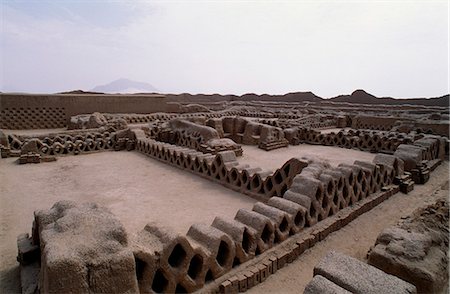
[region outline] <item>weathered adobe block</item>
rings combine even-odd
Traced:
[[[357,196],[357,189],[356,176],[355,172],[353,168],[345,165],[340,165],[336,168],[344,175],[344,185],[342,191],[342,196],[345,202],[345,207],[355,204],[358,201]]]
[[[346,202],[344,198],[343,197],[343,190],[345,182],[344,174],[340,171],[337,169],[328,169],[323,171],[322,175],[326,175],[331,176],[334,182],[334,187],[335,193],[332,199],[331,205],[331,209],[334,215],[337,212],[334,210],[340,210],[346,207]]]
[[[128,245],[128,239],[124,228],[120,222],[106,209],[90,203],[78,205],[73,202],[65,201],[59,201],[49,210],[43,210],[35,212],[35,223],[33,233],[33,240],[39,242],[41,253],[41,266],[39,286],[41,293],[54,293],[109,292],[122,293],[139,291],[135,271],[135,263],[132,251]]]
[[[265,204],[260,202],[256,202],[253,207],[252,210],[269,218],[272,222],[273,226],[275,230],[275,238],[274,242],[277,243],[281,242],[287,239],[291,230],[293,220],[292,219],[289,214],[288,214],[282,210],[276,208]]]
[[[185,237],[175,233],[169,229],[156,223],[150,223],[145,226],[144,230],[139,233],[134,246],[134,253],[138,270],[137,274],[141,291],[148,293],[154,292],[158,293],[163,292],[192,291],[203,285],[206,273],[205,264],[208,255],[199,248],[194,248]]]
[[[317,223],[317,214],[314,208],[311,204],[312,200],[308,196],[288,190],[284,193],[283,198],[289,201],[296,203],[305,208],[306,212],[305,219],[305,226],[311,226]]]
[[[339,194],[337,193],[337,189],[336,187],[334,178],[332,176],[325,174],[321,173],[323,174],[320,174],[319,179],[323,184],[324,188],[324,197],[322,203],[322,207],[324,215],[324,217],[327,217],[335,214],[338,210],[338,206],[335,204],[339,202]]]
[[[378,187],[377,186],[376,180],[375,178],[377,174],[377,169],[378,169],[377,165],[369,162],[359,161],[355,161],[354,164],[355,165],[360,167],[366,176],[369,193],[370,194],[375,192],[380,188]]]
[[[275,239],[274,230],[273,224],[269,218],[256,212],[243,209],[239,209],[234,219],[256,230],[257,234],[256,233],[257,238],[256,240],[257,246],[255,254],[259,254],[263,252],[272,247]]]
[[[306,294],[350,294],[353,292],[348,291],[345,289],[337,285],[324,277],[320,275],[315,275],[313,278],[306,286],[303,293]]]
[[[306,222],[306,218],[307,210],[306,208],[292,201],[278,197],[271,197],[267,203],[267,205],[274,207],[285,212],[290,215],[292,221],[292,225],[290,231],[291,235],[295,234],[301,231],[304,227]]]
[[[394,154],[394,156],[398,157],[404,161],[404,170],[409,171],[410,171],[418,166],[420,166],[420,164],[423,159],[423,154],[425,150],[425,148],[423,147],[411,145],[404,144],[400,144]]]
[[[304,195],[310,198],[311,204],[309,211],[309,217],[308,221],[309,225],[313,225],[324,218],[324,211],[322,206],[324,197],[324,190],[323,183],[319,180],[309,176],[305,176],[301,173],[295,177],[291,187],[290,191],[300,194]]]
[[[404,165],[405,165],[404,161],[398,157],[393,155],[382,154],[378,154],[374,157],[373,162],[374,164],[391,166],[394,170],[395,172],[395,176],[398,176],[403,174],[405,169]]]
[[[226,234],[220,230],[212,226],[208,226],[203,224],[193,224],[190,228],[187,234],[188,239],[192,245],[197,242],[205,251],[209,258],[204,262],[208,268],[212,273],[212,277],[215,279],[227,272],[231,269],[235,256],[235,245],[232,239]]]
[[[396,277],[388,274],[376,268],[362,262],[356,259],[337,252],[331,251],[314,267],[314,276],[320,275],[344,289],[353,293],[417,293],[415,286]]]
[[[236,259],[235,262],[242,263],[254,257],[256,249],[257,243],[257,231],[253,228],[235,220],[223,218],[224,217],[216,217],[211,225],[225,233],[230,237],[231,237],[235,244],[236,256],[235,254]]]

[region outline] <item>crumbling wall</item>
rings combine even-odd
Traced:
[[[410,216],[394,226],[386,229],[378,236],[374,247],[369,251],[368,258],[369,263],[386,272],[396,276],[416,286],[419,293],[439,293],[448,286],[448,275],[449,209],[448,199],[444,198],[427,207],[419,209]]]
[[[135,262],[133,254],[128,244],[128,237],[122,224],[107,210],[92,203],[78,204],[68,201],[59,201],[50,209],[35,212],[35,217],[31,241],[33,245],[38,246],[40,253],[40,260],[33,260],[40,263],[39,281],[38,286],[40,293],[123,293],[138,292],[138,285],[135,273]],[[19,261],[24,262],[24,257],[19,248]]]
[[[113,128],[103,128],[62,132],[35,136],[15,135],[14,134],[4,135],[6,141],[0,144],[2,157],[18,156],[30,153],[45,156],[75,155],[83,153],[111,150],[121,150],[126,149],[130,150],[134,149],[134,134],[129,129],[117,130]]]

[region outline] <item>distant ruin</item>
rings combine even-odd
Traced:
[[[409,193],[418,185],[426,185],[436,168],[449,157],[449,118],[448,95],[433,106],[427,101],[413,105],[387,99],[381,100],[392,104],[372,104],[365,93],[357,92],[351,95],[361,98],[361,103],[349,103],[349,97],[338,97],[333,100],[309,99],[297,100],[297,96],[306,97],[314,94],[255,97],[251,95],[233,98],[217,95],[208,100],[204,95],[112,95],[75,93],[50,95],[0,94],[0,149],[2,158],[16,158],[19,164],[50,162],[67,156],[112,151],[130,151],[144,155],[150,163],[158,161],[256,200],[251,209],[239,208],[232,219],[215,210],[213,223],[191,223],[187,232],[182,234],[163,224],[150,222],[137,232],[129,232],[118,217],[99,204],[61,200],[46,209],[35,211],[31,234],[21,234],[17,240],[22,277],[22,293],[102,292],[117,293],[181,293],[198,291],[216,293],[232,293],[243,292],[257,285],[297,258],[306,250],[397,193]],[[404,276],[404,268],[418,268],[406,257],[399,262],[387,248],[389,242],[398,242],[396,233],[401,235],[404,243],[419,238],[425,252],[432,249],[433,260],[441,260],[438,269],[448,271],[448,235],[426,235],[429,230],[446,231],[443,223],[436,224],[441,217],[418,212],[411,221],[383,233],[369,255],[369,263],[381,269],[375,269],[338,253],[330,253],[314,270],[314,278],[306,289],[306,293],[319,293],[327,288],[351,292],[363,290],[351,279],[342,281],[339,273],[334,272],[335,262],[386,278],[386,285],[394,285],[406,293],[425,292],[445,288],[449,278],[436,275],[424,282],[419,275]],[[337,165],[331,164],[327,158],[301,154],[284,161],[274,170],[244,162],[248,148],[264,150],[269,158],[275,151],[281,154],[302,145],[327,146],[338,152]],[[344,162],[340,156],[350,150],[372,155],[370,161],[356,157]],[[448,221],[448,200],[444,199],[434,208]],[[419,217],[428,226],[425,233],[417,223]],[[419,231],[415,236],[404,233],[409,227]],[[361,278],[371,279],[369,273]],[[431,262],[423,266],[437,266]]]

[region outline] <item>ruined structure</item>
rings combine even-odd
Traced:
[[[98,292],[161,293],[204,291],[230,293],[244,291],[264,281],[267,277],[294,260],[307,249],[396,193],[413,191],[415,185],[427,184],[432,172],[449,154],[448,125],[448,107],[400,105],[392,106],[378,105],[363,113],[364,105],[323,101],[315,102],[227,101],[215,102],[187,101],[171,96],[167,104],[165,96],[134,95],[123,97],[116,95],[49,96],[38,104],[36,96],[1,94],[0,145],[2,158],[17,157],[20,164],[54,161],[61,157],[95,152],[127,150],[144,154],[150,162],[158,161],[258,200],[251,209],[243,208],[236,211],[234,218],[224,217],[218,210],[212,224],[193,223],[184,235],[162,224],[151,222],[137,232],[127,232],[119,220],[109,210],[95,204],[61,201],[46,210],[35,212],[32,233],[18,237],[19,260],[23,275],[34,279],[22,279],[22,293]],[[316,268],[314,281],[306,292],[317,293],[334,287],[337,292],[364,292],[352,278],[335,282],[332,263],[341,262],[347,263],[349,272],[359,271],[364,278],[384,277],[377,290],[397,288],[407,293],[430,290],[449,282],[437,273],[448,264],[448,257],[442,248],[448,245],[448,236],[426,235],[423,231],[447,232],[442,223],[437,230],[434,225],[416,226],[413,221],[383,233],[369,256],[369,262],[381,271],[333,253]],[[320,158],[299,154],[273,170],[243,163],[246,146],[254,146],[271,154],[302,144],[352,149],[375,154],[372,161],[359,160],[333,165]],[[436,260],[436,275],[424,282],[416,282],[422,277],[412,274],[399,279],[383,273],[397,274],[405,268],[419,268],[421,262],[406,256],[400,265],[390,263],[399,251],[388,250],[389,244],[407,242],[418,239],[422,249]],[[448,217],[448,203],[433,210],[446,209],[444,217]],[[36,132],[23,132],[19,130],[40,128]],[[405,233],[410,228],[418,229],[418,233]],[[442,252],[434,254],[436,245]],[[79,110],[74,104],[84,105]]]

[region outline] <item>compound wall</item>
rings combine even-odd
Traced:
[[[29,129],[60,128],[65,127],[71,116],[81,114],[97,112],[120,113],[143,113],[166,112],[166,98],[162,95],[131,95],[85,94],[81,95],[73,94],[0,94],[0,129]]]

